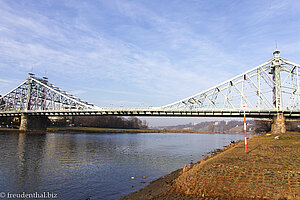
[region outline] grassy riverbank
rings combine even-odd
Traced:
[[[153,182],[144,188],[122,199],[217,199],[300,199],[300,133],[290,133],[279,136],[279,139],[275,139],[273,135],[266,135],[251,138],[248,143],[248,153],[244,153],[244,146],[243,142],[238,143],[233,146],[227,148],[222,152],[214,156],[210,157],[182,170],[178,170]]]
[[[163,131],[164,130],[150,129],[126,129],[106,128],[102,128],[84,127],[50,127],[52,128],[47,128],[47,130],[33,130],[27,131],[25,132],[32,133],[48,133],[46,132],[55,133],[158,133]],[[0,128],[0,132],[24,132],[17,129],[9,128]]]
[[[85,127],[57,127],[53,128],[47,128],[47,132],[51,132],[66,133],[157,133],[158,131],[154,129],[126,129],[108,128],[103,128]]]
[[[40,131],[42,130],[38,130],[26,131],[28,132],[37,133],[35,132],[39,132],[64,133],[211,133],[209,132],[198,131],[184,130],[176,130],[156,129],[128,129],[108,128],[104,128],[84,127],[51,127],[46,130]],[[22,132],[17,129],[9,128],[0,128],[0,132]],[[215,133],[210,132],[213,134]]]

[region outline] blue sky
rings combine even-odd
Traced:
[[[27,78],[27,73],[32,71],[38,76],[49,76],[49,81],[85,100],[100,106],[158,106],[167,104],[192,95],[256,66],[271,58],[277,40],[281,56],[300,64],[300,3],[296,1],[263,1],[259,0],[245,1],[233,0],[229,1],[173,0],[141,0],[131,1],[121,0],[83,1],[45,0],[41,1],[29,0],[24,1],[8,0],[0,0],[0,94],[4,94]]]

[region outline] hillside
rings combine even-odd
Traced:
[[[231,133],[238,134],[243,133],[244,128],[243,127],[243,121],[231,120],[228,120],[224,121],[210,121],[195,123],[191,123],[183,125],[169,126],[164,126],[156,127],[160,129],[175,130],[199,131],[203,132],[224,133]],[[247,132],[254,132],[256,126],[254,121],[253,120],[249,120],[248,122],[247,120]]]

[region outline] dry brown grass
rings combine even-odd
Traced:
[[[172,187],[168,192],[157,197],[157,199],[167,199],[171,197],[174,199],[213,199],[217,198],[222,199],[300,199],[300,133],[289,133],[280,136],[278,140],[273,139],[275,135],[255,137],[249,140],[248,147],[248,153],[244,153],[244,143],[239,143],[234,147],[194,166],[188,171],[181,174],[174,182]]]

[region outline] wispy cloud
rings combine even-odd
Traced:
[[[2,83],[9,84],[7,83],[12,83],[12,81],[8,79],[4,79],[0,78],[0,82]]]
[[[86,93],[86,91],[84,90],[74,90],[70,92],[71,94],[76,95],[80,95]]]

